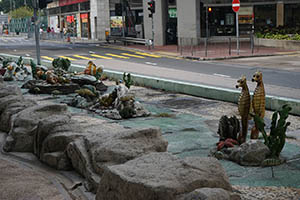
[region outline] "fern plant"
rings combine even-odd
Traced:
[[[278,158],[285,144],[286,134],[287,127],[290,125],[290,122],[286,122],[287,117],[288,119],[288,114],[291,110],[291,107],[288,105],[284,105],[280,111],[275,111],[272,117],[271,128],[270,134],[268,136],[264,128],[265,125],[263,119],[256,115],[253,115],[256,126],[262,134],[265,142],[264,143],[269,149],[271,153],[270,157],[274,158]],[[278,119],[278,114],[280,118]]]

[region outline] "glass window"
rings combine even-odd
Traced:
[[[86,2],[80,3],[80,9],[81,11],[85,11],[90,10],[90,1],[88,1]]]

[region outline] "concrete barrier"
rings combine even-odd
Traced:
[[[234,90],[223,88],[204,85],[172,80],[153,77],[136,74],[131,74],[135,85],[145,86],[160,89],[191,95],[200,97],[228,102],[237,103],[240,92],[236,90]],[[266,95],[266,109],[271,110],[279,110],[283,105],[288,104],[292,107],[292,111],[289,113],[300,116],[300,100],[296,99],[287,98],[274,96]],[[123,78],[123,73],[121,72],[104,69],[104,71],[108,77],[115,80],[119,80]],[[85,66],[80,65],[72,64],[70,68],[70,72],[79,72],[84,70]],[[13,58],[11,59],[16,60],[20,57],[6,54],[0,54],[0,56]],[[52,66],[51,61],[41,61],[41,64],[48,67]],[[24,57],[24,63],[30,63],[30,60],[35,60],[28,57]]]
[[[285,49],[290,50],[295,50],[299,51],[300,49],[300,41],[292,40],[279,40],[269,39],[259,38],[255,38],[254,41],[254,45],[256,46],[260,46],[273,47]]]

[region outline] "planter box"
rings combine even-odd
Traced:
[[[273,47],[285,49],[290,50],[300,50],[300,41],[292,40],[280,40],[268,39],[258,38],[254,38],[254,42],[255,46],[260,46]]]

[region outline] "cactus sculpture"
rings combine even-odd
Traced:
[[[24,65],[24,61],[22,57],[23,56],[20,56],[16,64],[21,67],[25,66]]]
[[[225,115],[221,117],[219,121],[218,133],[220,137],[219,136],[219,141],[217,144],[217,150],[221,150],[224,147],[232,147],[236,144],[238,144],[237,140],[237,136],[240,131],[240,123],[238,119],[234,116],[229,118]]]
[[[256,115],[263,119],[265,114],[265,91],[263,82],[262,77],[263,79],[262,73],[259,71],[258,71],[253,75],[252,82],[257,82],[257,85],[254,92],[252,102],[252,107],[255,114]],[[251,139],[257,139],[259,135],[259,131],[256,126],[254,126],[251,131]]]
[[[32,70],[32,74],[34,78],[37,78],[37,67],[34,61],[32,60],[30,60],[30,65]]]
[[[57,58],[53,60],[52,63],[52,64],[54,68],[58,68],[62,69],[66,71],[68,71],[69,67],[70,67],[71,63],[69,59],[59,58]]]
[[[129,73],[126,74],[125,71],[123,75],[123,80],[125,84],[125,85],[129,90],[130,88],[130,87],[133,83],[132,79],[131,78],[131,74]]]
[[[242,130],[239,135],[238,140],[240,144],[244,143],[246,140],[248,128],[248,119],[250,108],[250,97],[249,90],[247,85],[247,81],[245,76],[242,76],[237,82],[236,88],[237,88],[241,87],[242,89],[238,102],[238,110],[241,117],[242,129]]]
[[[287,105],[284,105],[280,111],[275,111],[272,117],[271,130],[269,136],[264,129],[265,125],[263,119],[257,115],[258,114],[253,115],[256,126],[258,130],[262,132],[263,137],[265,141],[265,145],[268,146],[269,149],[271,153],[270,157],[273,158],[278,158],[285,144],[286,134],[286,130],[287,128],[290,124],[290,122],[285,122],[288,117],[289,110],[290,111],[291,111],[291,107]],[[280,117],[279,121],[278,119],[278,113]]]

